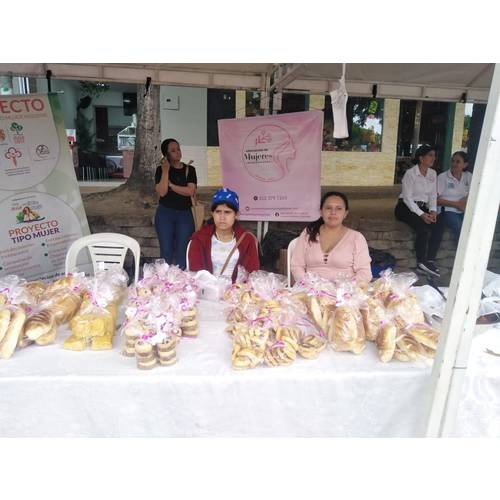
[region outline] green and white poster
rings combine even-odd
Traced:
[[[65,258],[67,250],[73,241],[90,232],[82,202],[64,126],[63,115],[58,94],[28,94],[15,96],[0,96],[0,276],[14,274],[28,280],[43,279],[54,279],[64,275]]]

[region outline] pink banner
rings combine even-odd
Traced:
[[[319,110],[311,111],[235,119],[218,120],[219,138],[223,184],[238,193],[240,202],[240,219],[245,220],[258,220],[309,221],[317,219],[319,215],[323,113]]]

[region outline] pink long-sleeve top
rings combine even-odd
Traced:
[[[305,228],[300,235],[291,257],[291,271],[295,280],[300,280],[307,271],[316,273],[322,277],[332,280],[341,275],[358,278],[368,281],[372,280],[369,251],[365,237],[359,232],[348,228],[346,233],[328,255],[327,263],[324,262],[324,256],[319,241],[319,234],[316,242],[309,242],[309,237]]]

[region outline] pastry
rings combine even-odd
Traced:
[[[379,356],[381,361],[385,363],[389,361],[393,358],[396,347],[396,339],[397,329],[394,324],[388,323],[383,326],[380,331],[376,340]]]
[[[31,340],[35,340],[39,337],[49,332],[53,328],[54,324],[54,318],[50,311],[43,309],[27,319],[25,327],[25,333],[27,337]]]
[[[90,345],[91,350],[107,350],[112,349],[112,335],[107,334],[109,335],[100,336],[91,338]]]
[[[4,308],[0,310],[0,343],[1,343],[4,337],[7,332],[11,317],[11,312],[9,308]]]
[[[157,365],[157,361],[155,357],[145,358],[147,359],[142,359],[138,357],[136,357],[137,363],[137,367],[140,369],[144,370],[148,370],[153,368]]]
[[[361,318],[358,318],[355,310],[349,306],[341,306],[336,309],[328,331],[328,339],[332,347],[336,351],[350,351],[356,354],[360,354],[366,347],[364,330]]]
[[[424,346],[429,348],[434,351],[437,349],[439,333],[431,327],[425,324],[414,324],[407,327],[405,331],[409,334],[415,338],[415,340]]]
[[[50,331],[38,337],[35,341],[37,345],[41,345],[42,346],[50,344],[55,342],[56,340],[57,332],[55,326],[53,326]]]
[[[71,335],[67,338],[66,338],[63,344],[63,348],[76,351],[82,351],[86,348],[87,342],[86,338],[81,338],[74,335]]]
[[[373,297],[369,297],[366,301],[365,305],[360,310],[362,317],[365,331],[366,339],[370,341],[376,341],[379,332],[386,315],[384,308],[381,302]]]
[[[34,281],[32,282],[26,283],[24,286],[25,288],[28,292],[36,301],[42,296],[46,289],[46,284],[40,281]]]
[[[22,334],[26,316],[25,312],[21,308],[13,310],[8,328],[0,345],[0,358],[7,359],[11,357],[17,345],[19,338]]]

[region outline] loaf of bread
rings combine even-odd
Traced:
[[[336,351],[350,351],[356,354],[360,354],[366,347],[365,340],[365,335],[362,320],[355,309],[349,306],[345,305],[336,309],[328,331],[328,339],[332,347]]]
[[[11,317],[11,312],[9,308],[6,307],[0,310],[0,341],[1,343],[8,329]]]
[[[397,329],[395,325],[391,323],[386,323],[388,324],[383,325],[377,337],[376,341],[380,360],[384,363],[389,361],[393,358],[396,347],[396,341]]]
[[[37,345],[45,346],[55,342],[56,340],[57,335],[57,331],[55,326],[53,326],[50,331],[38,337],[35,341]]]
[[[22,335],[24,324],[26,317],[25,311],[19,308],[12,312],[8,328],[0,345],[0,358],[5,359],[9,359],[16,348],[19,338]]]
[[[373,342],[377,340],[377,337],[380,331],[386,315],[382,302],[377,299],[371,297],[366,300],[366,302],[360,310],[362,317],[365,331],[366,339]]]
[[[25,327],[25,334],[29,339],[34,341],[41,336],[46,334],[53,328],[55,323],[53,314],[47,309],[43,309],[27,319]]]

